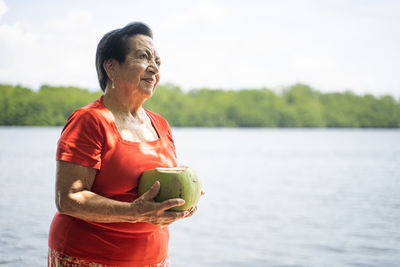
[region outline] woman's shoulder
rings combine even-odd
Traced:
[[[107,110],[103,104],[102,106],[100,99],[98,99],[87,105],[76,110],[72,112],[67,121],[62,131],[63,135],[78,133],[81,135],[84,133],[90,135],[103,137],[112,127],[109,122],[110,119]]]
[[[67,129],[75,128],[80,131],[84,130],[88,132],[99,132],[104,133],[113,130],[112,120],[110,113],[102,102],[100,98],[91,103],[72,112],[67,121],[63,129],[63,133]]]

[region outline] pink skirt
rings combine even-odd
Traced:
[[[89,262],[85,260],[72,257],[62,254],[50,248],[49,247],[48,260],[48,267],[114,267],[116,266],[105,265],[93,262]],[[152,265],[140,266],[143,267],[167,267],[169,266],[168,262],[168,258],[157,264]]]

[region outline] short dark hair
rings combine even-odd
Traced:
[[[128,39],[135,35],[142,34],[153,38],[153,34],[151,29],[143,23],[139,22],[133,22],[120,29],[116,29],[109,32],[104,35],[100,41],[97,47],[96,56],[96,67],[98,78],[102,91],[105,91],[106,85],[107,85],[108,77],[103,65],[105,61],[110,59],[114,59],[121,63],[125,61],[126,56],[130,50]]]

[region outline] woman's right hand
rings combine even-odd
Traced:
[[[166,226],[174,222],[179,219],[183,218],[189,214],[189,211],[168,211],[170,208],[183,205],[185,202],[184,200],[179,198],[171,199],[161,202],[155,202],[154,199],[158,194],[160,189],[160,184],[157,180],[150,189],[137,199],[131,203],[132,211],[134,211],[134,215],[133,222],[146,222],[157,225]]]

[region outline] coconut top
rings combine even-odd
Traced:
[[[180,173],[186,170],[189,167],[183,166],[181,166],[179,167],[178,167],[165,168],[161,167],[155,169],[159,172],[166,173]]]

